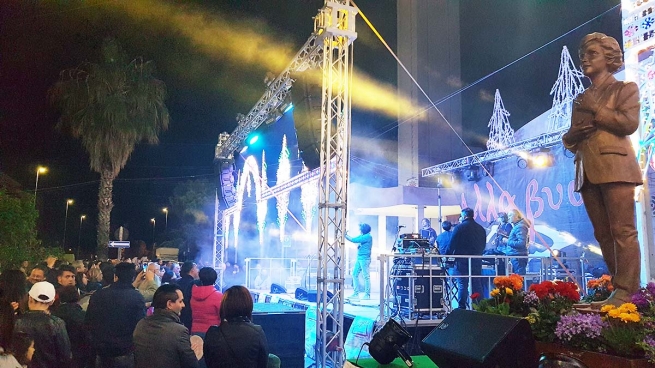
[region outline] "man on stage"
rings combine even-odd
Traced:
[[[449,248],[445,250],[447,255],[482,255],[486,244],[486,230],[474,220],[474,211],[470,208],[464,208],[461,213],[461,223],[454,228]],[[469,275],[477,276],[481,275],[481,258],[476,258],[470,259],[471,267],[469,270],[469,259],[463,257],[455,259],[455,267],[450,271],[451,275],[462,276],[453,278],[458,289],[457,294],[458,308],[462,309],[466,308],[469,295],[468,291],[469,281]],[[482,291],[480,277],[474,277],[471,284],[473,293]]]
[[[427,239],[431,248],[435,246],[437,235],[436,231],[431,227],[431,221],[427,218],[423,218],[421,224],[422,224],[422,228],[420,232],[422,238]]]
[[[361,290],[359,282],[359,274],[362,273],[364,280],[364,293],[363,300],[370,300],[370,268],[372,245],[372,236],[370,235],[371,227],[365,223],[359,225],[361,235],[353,238],[346,233],[345,238],[354,243],[358,243],[357,259],[356,259],[352,274],[353,281],[354,293],[349,299],[357,299]]]

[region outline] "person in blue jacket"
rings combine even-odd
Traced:
[[[359,225],[361,234],[355,237],[351,237],[346,233],[345,238],[350,241],[358,244],[357,258],[352,273],[354,293],[350,298],[353,299],[359,298],[359,294],[361,290],[359,282],[359,274],[362,273],[364,280],[364,300],[370,299],[370,272],[371,254],[373,241],[370,233],[371,229],[370,225],[363,223]]]

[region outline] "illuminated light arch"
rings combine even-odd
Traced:
[[[246,190],[250,198],[252,185],[254,182],[255,188],[255,194],[258,206],[258,221],[259,219],[259,210],[260,202],[267,203],[262,200],[262,186],[259,169],[259,166],[254,156],[251,155],[246,158],[242,173],[239,177],[237,184],[237,201],[235,205],[236,209],[233,216],[234,236],[234,244],[235,250],[238,246],[238,234],[241,217],[241,213],[243,206],[243,200]]]

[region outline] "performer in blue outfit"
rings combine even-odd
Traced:
[[[359,294],[361,290],[359,282],[359,274],[362,273],[364,280],[364,300],[370,299],[370,268],[372,245],[372,236],[370,235],[371,227],[365,223],[359,225],[361,234],[355,237],[351,237],[346,233],[345,238],[354,243],[358,243],[357,259],[356,259],[352,274],[353,281],[354,293],[350,298],[359,298]]]

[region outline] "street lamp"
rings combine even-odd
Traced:
[[[62,245],[62,248],[65,252],[66,247],[65,246],[66,237],[67,221],[67,216],[69,208],[69,205],[71,205],[75,202],[74,201],[73,199],[68,199],[67,198],[66,203],[65,220],[64,233]]]
[[[161,210],[165,213],[165,232],[167,232],[167,222],[168,212],[168,208],[166,207]]]
[[[153,245],[155,242],[155,234],[156,222],[155,218],[153,218],[150,220],[153,225]]]
[[[48,169],[47,168],[42,166],[38,166],[36,170],[36,177],[34,193],[35,194],[34,198],[34,202],[36,206],[36,198],[38,187],[39,176],[40,174],[44,174],[46,173]]]
[[[81,240],[81,235],[82,223],[83,221],[86,217],[86,215],[81,215],[80,218],[80,223],[78,235],[78,239],[76,259],[80,258],[79,257],[80,248]]]

